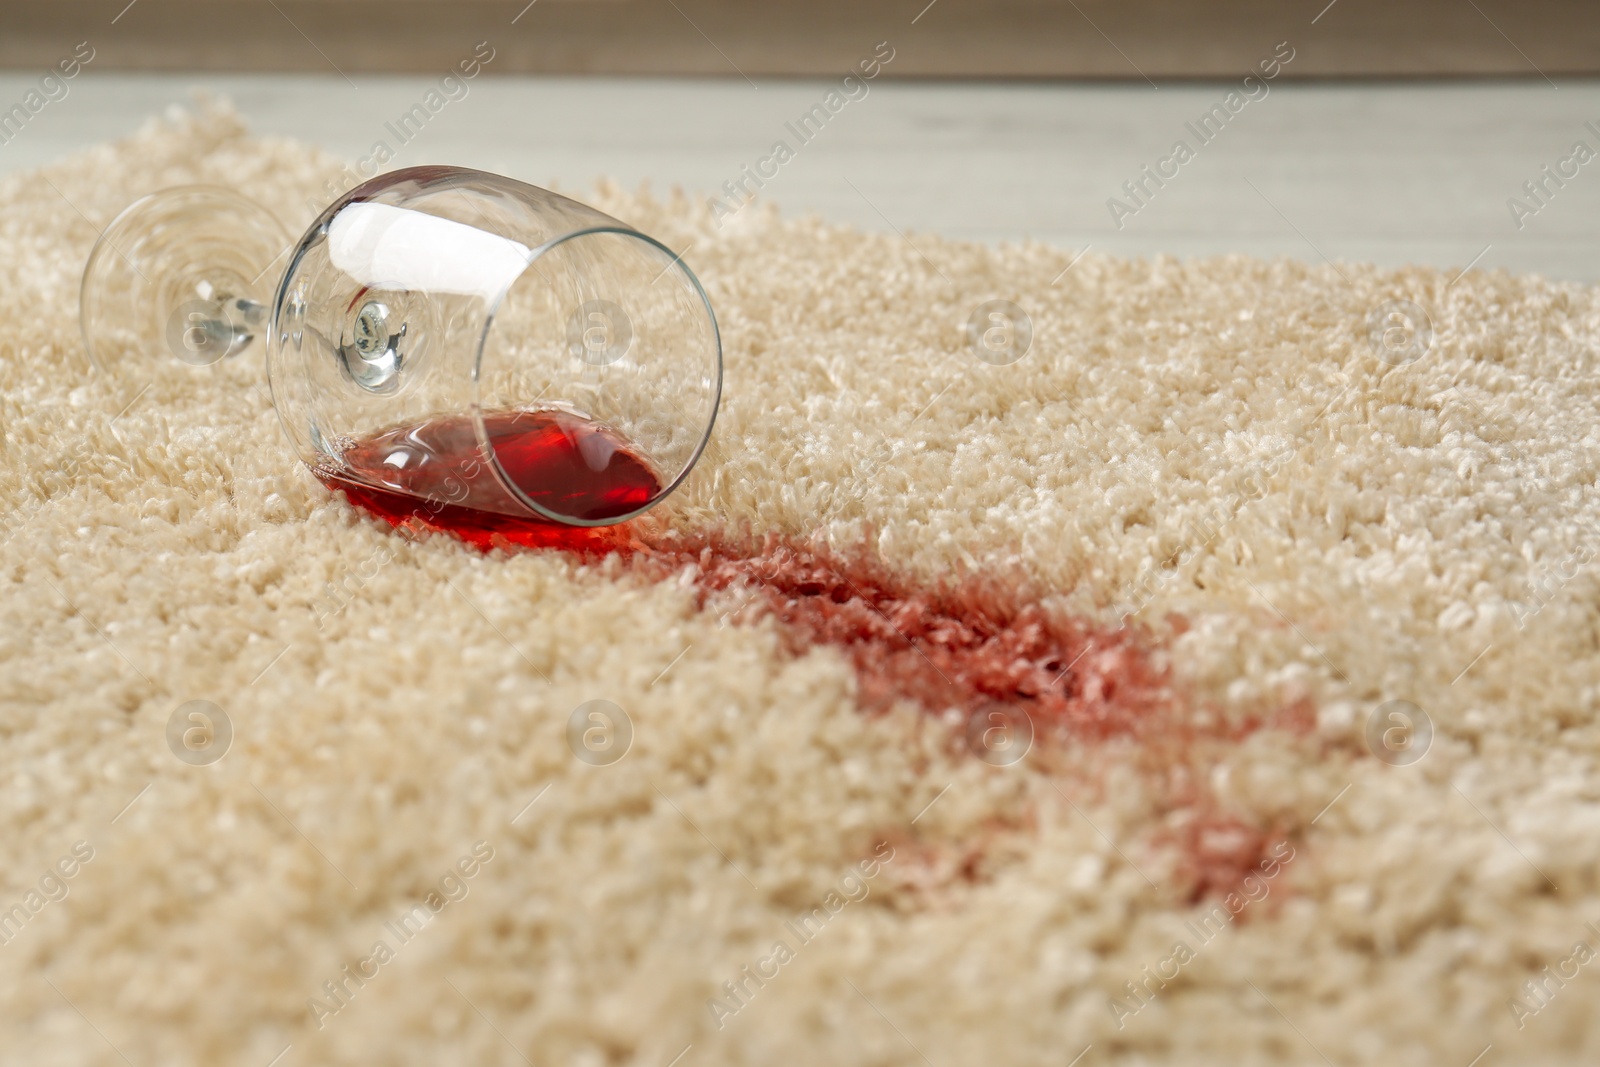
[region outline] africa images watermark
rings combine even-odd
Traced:
[[[486,40],[477,44],[472,55],[460,61],[422,96],[421,100],[393,121],[384,123],[384,130],[394,138],[394,146],[382,137],[374,142],[367,156],[360,158],[353,166],[345,164],[338,173],[323,185],[323,199],[309,198],[306,205],[316,214],[353,187],[377,175],[383,166],[393,159],[399,150],[417,137],[425,126],[450,103],[466,99],[470,92],[469,84],[497,54]]]
[[[1167,985],[1178,978],[1183,968],[1199,956],[1199,950],[1212,943],[1243,911],[1269,896],[1272,880],[1296,857],[1296,850],[1286,841],[1281,841],[1272,847],[1270,855],[1242,879],[1238,891],[1228,893],[1224,900],[1196,919],[1186,921],[1184,925],[1195,941],[1193,948],[1186,940],[1177,940],[1165,957],[1142,969],[1141,976],[1124,983],[1125,997],[1108,997],[1108,1007],[1120,1030],[1125,1028],[1128,1020],[1150,1005]]]
[[[85,66],[95,58],[96,50],[85,40],[79,43],[71,55],[59,61],[54,67],[39,78],[38,87],[24,94],[22,101],[0,112],[0,145],[7,144],[18,135],[25,126],[50,103],[65,99],[70,91],[69,81],[77,76]]]
[[[1545,567],[1528,579],[1529,601],[1513,601],[1510,606],[1518,629],[1525,629],[1530,619],[1536,616],[1557,597],[1560,592],[1594,559],[1594,552],[1586,546],[1582,546],[1550,565]]]
[[[323,594],[313,606],[318,629],[323,630],[330,621],[344,612],[363,592],[381,570],[398,557],[399,549],[392,538],[386,538],[380,546],[361,563],[345,571],[337,582],[326,582]],[[423,537],[422,531],[410,525],[402,525],[395,528],[394,534],[403,542],[413,542]],[[441,504],[432,511],[442,510],[445,505]]]
[[[1530,978],[1523,983],[1521,996],[1508,999],[1508,1008],[1519,1030],[1524,1029],[1530,1019],[1542,1012],[1568,983],[1579,977],[1581,969],[1597,958],[1597,952],[1588,941],[1577,941],[1567,956],[1553,964],[1544,966],[1535,978]],[[1585,925],[1590,934],[1600,938],[1600,928],[1592,922]]]
[[[1144,164],[1138,176],[1123,183],[1122,188],[1131,204],[1114,196],[1106,200],[1112,221],[1120,231],[1125,225],[1125,221],[1147,206],[1165,182],[1178,176],[1181,167],[1196,157],[1200,149],[1217,138],[1230,122],[1252,101],[1265,99],[1271,90],[1267,83],[1281,72],[1282,67],[1295,59],[1296,51],[1286,41],[1278,44],[1272,56],[1259,62],[1256,68],[1259,74],[1251,73],[1244,78],[1240,89],[1231,90],[1196,122],[1185,122],[1185,128],[1197,142],[1193,147],[1182,137],[1174,143],[1169,154],[1152,165]]]
[[[1574,142],[1566,154],[1557,160],[1553,169],[1548,163],[1542,166],[1539,175],[1523,183],[1522,192],[1526,200],[1514,196],[1507,199],[1507,207],[1513,222],[1519,231],[1526,227],[1527,219],[1536,215],[1551,203],[1558,192],[1579,175],[1581,167],[1596,158],[1599,153],[1585,141],[1580,139]],[[1600,127],[1593,121],[1585,122],[1585,128],[1600,141]]]
[[[851,73],[842,78],[837,88],[830,89],[822,100],[795,120],[784,124],[785,131],[795,139],[795,147],[785,139],[775,140],[767,154],[754,163],[742,165],[740,176],[722,184],[723,197],[707,200],[719,229],[725,219],[736,214],[753,201],[766,182],[776,178],[781,168],[795,158],[799,148],[809,144],[835,115],[839,114],[849,102],[866,98],[870,89],[868,84],[894,57],[897,51],[885,40],[877,44],[872,57],[859,61]]]
[[[21,900],[0,914],[0,944],[10,944],[28,923],[49,904],[66,899],[70,892],[69,882],[96,856],[93,847],[86,841],[79,841],[73,845],[69,854],[63,856],[39,879],[37,888],[28,890]]]
[[[377,940],[367,955],[353,964],[346,964],[338,975],[323,984],[324,1000],[314,996],[308,999],[307,1004],[317,1028],[324,1029],[327,1020],[349,1006],[358,992],[379,975],[382,967],[391,963],[403,949],[450,904],[464,900],[470,892],[469,882],[495,857],[495,850],[487,841],[474,842],[470,855],[464,856],[438,880],[437,886],[426,894],[423,900],[382,925],[394,942],[393,947],[385,937]]]
[[[779,975],[782,967],[797,958],[798,950],[817,938],[833,918],[841,913],[849,903],[864,901],[871,891],[869,883],[895,856],[895,849],[886,842],[880,842],[874,850],[872,858],[861,860],[840,878],[837,888],[828,892],[819,905],[786,922],[783,926],[795,941],[792,947],[787,939],[776,939],[767,954],[741,968],[737,977],[722,984],[723,997],[708,998],[707,1008],[717,1029],[724,1029],[727,1020],[749,1006],[756,994]]]

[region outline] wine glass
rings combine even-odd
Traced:
[[[272,400],[288,438],[314,475],[393,521],[413,514],[435,525],[493,530],[529,523],[583,527],[616,524],[645,512],[681,484],[706,447],[723,384],[720,334],[705,291],[681,258],[655,239],[575,200],[501,176],[457,167],[429,166],[392,171],[357,186],[328,206],[296,243],[264,208],[226,189],[191,185],[159,191],[129,206],[113,221],[91,252],[82,281],[80,320],[86,347],[97,368],[113,373],[204,373],[264,346]]]

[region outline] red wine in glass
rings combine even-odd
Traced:
[[[502,543],[598,554],[625,547],[630,539],[622,528],[570,525],[536,516],[503,485],[479,442],[470,416],[447,416],[394,428],[352,443],[342,454],[343,466],[316,471],[323,483],[344,493],[352,503],[398,527],[416,521],[428,527],[448,531],[483,549]],[[486,433],[505,476],[547,511],[583,522],[600,522],[640,510],[663,491],[655,470],[615,430],[587,417],[562,410],[504,411],[483,416]]]

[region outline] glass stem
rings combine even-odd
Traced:
[[[265,322],[268,311],[267,305],[244,297],[230,298],[227,302],[244,325],[254,328],[258,327]]]

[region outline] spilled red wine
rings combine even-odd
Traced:
[[[320,479],[359,506],[401,528],[417,525],[448,531],[483,549],[503,545],[563,550],[591,558],[619,552],[629,571],[657,581],[691,579],[703,606],[721,608],[723,621],[772,620],[792,656],[831,645],[855,668],[858,706],[881,714],[907,702],[943,722],[957,716],[952,739],[979,757],[972,728],[1001,707],[1023,711],[1036,729],[1042,768],[1056,768],[1049,753],[1088,752],[1083,788],[1094,786],[1088,772],[1105,761],[1109,774],[1138,773],[1148,780],[1146,801],[1160,821],[1150,844],[1177,849],[1172,888],[1190,901],[1232,893],[1262,866],[1286,832],[1235,809],[1213,784],[1242,743],[1259,730],[1281,730],[1290,738],[1311,736],[1317,719],[1309,700],[1271,701],[1240,714],[1222,714],[1193,695],[1171,673],[1169,642],[1143,629],[1054,614],[994,574],[951,585],[917,583],[872,560],[773,535],[758,542],[711,533],[637,537],[627,524],[585,528],[531,518],[499,480],[479,446],[470,417],[449,417],[398,427],[356,442],[343,451],[343,467],[319,472]],[[564,410],[486,415],[485,428],[507,476],[553,513],[593,520],[629,514],[658,497],[663,486],[653,469],[622,436],[602,424]],[[959,878],[980,878],[991,826],[982,837],[959,840]],[[1088,745],[1133,742],[1131,754],[1103,761]],[[1169,616],[1174,635],[1189,624]]]
[[[480,548],[503,542],[530,547],[551,547],[583,552],[606,551],[627,541],[614,527],[572,526],[535,517],[501,483],[479,442],[470,416],[449,416],[395,428],[355,442],[342,454],[343,466],[316,472],[325,485],[343,491],[352,503],[397,526],[416,520],[431,528],[449,531]],[[632,513],[656,498],[663,486],[650,465],[615,431],[582,415],[559,410],[501,412],[484,416],[484,426],[495,456],[508,479],[549,512],[582,521],[601,521]]]

